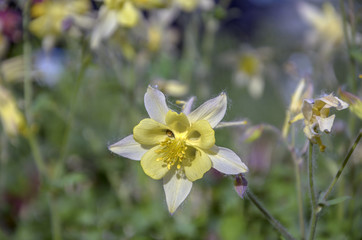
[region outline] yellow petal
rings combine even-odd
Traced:
[[[191,125],[187,137],[187,144],[198,147],[202,149],[210,149],[215,143],[215,134],[208,121],[204,120],[199,120]]]
[[[133,27],[138,23],[139,17],[139,13],[137,9],[135,8],[133,4],[128,1],[126,2],[125,2],[121,10],[119,10],[118,15],[118,20],[120,24],[126,27]]]
[[[145,145],[154,145],[158,144],[164,140],[166,136],[167,138],[166,131],[168,130],[167,126],[164,125],[152,119],[148,118],[142,120],[139,124],[134,127],[133,131],[134,139],[139,143]]]
[[[190,126],[189,120],[188,120],[187,116],[183,113],[181,113],[179,114],[170,110],[166,115],[166,120],[165,118],[166,124],[174,133],[182,133],[186,131]]]
[[[194,181],[203,177],[204,173],[206,173],[212,166],[211,160],[210,159],[207,154],[202,151],[198,150],[197,149],[194,153],[194,157],[191,161],[190,164],[185,165],[184,168],[185,174],[188,180],[193,181]]]
[[[157,160],[160,156],[160,155],[156,153],[156,150],[160,149],[160,146],[155,146],[148,151],[142,156],[141,161],[141,165],[145,173],[149,176],[154,179],[160,179],[165,176],[165,175],[169,170],[166,164],[162,161],[157,161]]]

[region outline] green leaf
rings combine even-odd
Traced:
[[[357,61],[357,62],[362,63],[362,51],[361,51],[357,49],[352,49],[350,52],[350,56]]]
[[[346,200],[348,200],[352,197],[348,196],[343,196],[338,198],[330,200],[329,200],[325,202],[327,206],[337,205],[338,204]]]

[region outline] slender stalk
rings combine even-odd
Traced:
[[[314,165],[313,148],[313,144],[310,140],[309,144],[309,148],[308,163],[308,168],[309,184],[309,188],[311,200],[311,205],[313,209],[315,209],[317,205],[316,196],[315,196],[314,177]]]
[[[23,10],[23,41],[24,39],[23,48],[24,74],[24,90],[25,108],[25,112],[27,127],[27,131],[26,136],[30,146],[35,163],[39,172],[41,176],[46,177],[46,169],[37,141],[36,137],[32,129],[32,122],[33,120],[31,108],[32,100],[32,95],[33,89],[32,91],[31,77],[29,73],[31,72],[31,57],[32,51],[31,47],[29,34],[28,29],[29,19],[30,1],[26,1]]]
[[[30,42],[28,28],[29,22],[29,18],[30,2],[32,1],[25,1],[25,4],[23,10],[23,41],[24,39],[23,46],[23,50],[24,72],[24,88],[25,110],[25,114],[28,125],[32,123],[32,115],[30,109],[32,98],[32,92],[31,77],[29,73],[31,72],[31,57],[32,51]]]
[[[67,116],[67,123],[66,128],[64,132],[62,144],[62,148],[61,150],[59,159],[63,166],[65,164],[63,164],[65,160],[69,146],[70,133],[73,125],[74,119],[75,110],[77,105],[78,94],[82,85],[84,77],[84,74],[90,62],[90,58],[88,55],[84,57],[84,49],[82,49],[81,56],[82,59],[80,69],[77,76],[75,81],[75,85],[71,100],[70,109]],[[61,169],[60,174],[62,174],[63,169]]]
[[[315,233],[317,222],[318,214],[314,208],[312,211],[312,215],[310,225],[310,230],[308,239],[310,240],[314,239],[315,235]]]
[[[298,211],[299,223],[301,235],[301,239],[304,240],[305,238],[305,229],[303,209],[303,200],[302,195],[303,197],[302,190],[301,178],[300,169],[300,162],[301,164],[300,158],[297,157],[294,150],[295,146],[295,129],[294,124],[291,129],[291,142],[292,148],[291,152],[293,159],[294,167],[295,171],[296,187],[297,193]],[[288,115],[286,118],[290,118]]]
[[[37,168],[41,177],[42,181],[50,181],[47,171],[34,130],[32,129],[33,119],[31,108],[33,91],[32,86],[30,72],[31,74],[31,58],[32,52],[29,33],[28,29],[30,14],[30,7],[31,1],[25,1],[23,8],[23,50],[24,72],[24,88],[25,110],[25,114],[27,127],[26,136],[29,143],[34,160]],[[53,240],[61,240],[61,235],[60,222],[56,219],[58,219],[57,210],[53,199],[48,199],[48,202],[50,210],[52,228],[52,232]]]
[[[280,222],[275,219],[267,209],[263,207],[263,206],[259,201],[254,195],[253,193],[248,190],[247,190],[246,194],[250,200],[260,211],[265,217],[273,226],[275,229],[279,231],[279,233],[285,237],[285,239],[290,240],[295,240],[295,239]]]
[[[295,170],[296,185],[297,195],[298,208],[299,222],[300,227],[301,237],[302,240],[305,239],[305,228],[303,212],[303,201],[302,194],[301,181],[300,170],[300,166],[298,162],[295,162],[294,166]]]
[[[314,178],[314,171],[313,173],[314,167],[314,163],[313,148],[313,144],[310,140],[309,145],[308,165],[309,186],[309,188],[311,201],[312,213],[309,229],[309,235],[308,240],[313,240],[314,239],[317,221],[318,214],[317,207],[317,202],[315,193]]]
[[[62,239],[61,234],[61,225],[58,213],[56,209],[56,205],[54,196],[52,196],[52,193],[48,193],[48,202],[51,214],[52,235],[52,239],[55,240],[60,240]]]
[[[355,149],[359,142],[361,138],[362,134],[362,130],[360,130],[359,134],[356,139],[354,143],[347,154],[341,166],[331,183],[321,199],[322,202],[326,201],[326,200],[328,196],[332,191],[334,187],[342,173],[350,158]]]
[[[355,32],[354,26],[352,21],[351,25],[352,23],[351,30],[351,38],[350,40],[349,35],[347,23],[347,17],[345,11],[344,0],[339,0],[342,17],[342,25],[343,29],[344,37],[349,55],[349,60],[350,80],[350,86],[353,93],[356,93],[357,89],[357,84],[356,80],[357,76],[356,67],[356,62],[354,58],[352,57],[351,52],[355,44],[353,43],[355,42],[354,37],[354,30]],[[353,4],[350,4],[350,7],[353,7]],[[351,18],[353,19],[353,14],[351,14]],[[353,12],[353,9],[350,10]]]

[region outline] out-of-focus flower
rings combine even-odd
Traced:
[[[35,35],[40,38],[44,40],[43,44],[48,44],[51,46],[57,37],[59,37],[64,31],[69,30],[69,21],[76,21],[83,22],[82,15],[85,14],[90,8],[90,2],[87,0],[57,0],[53,1],[49,0],[44,0],[44,1],[33,4],[31,11],[31,15],[34,19],[30,22],[29,27],[30,31]]]
[[[16,102],[10,92],[9,92],[4,88],[0,85],[0,115],[2,122],[3,128],[7,135],[11,137],[13,137],[21,133],[25,130],[25,121],[23,116],[16,105]]]
[[[45,84],[50,87],[54,87],[57,83],[61,76],[64,71],[64,54],[61,50],[57,49],[53,49],[50,51],[39,51],[36,56],[34,69],[36,73],[36,75],[40,80],[40,82]]]
[[[8,45],[9,45],[8,41],[6,37],[0,33],[0,58],[5,55],[6,51],[7,53]]]
[[[208,10],[212,9],[214,5],[214,1],[210,0],[175,0],[175,4],[184,11],[189,12],[193,11],[198,8],[199,8],[202,10],[208,11]]]
[[[111,37],[118,27],[121,26],[127,28],[132,28],[136,26],[139,22],[142,15],[139,9],[146,9],[159,8],[167,6],[168,2],[167,0],[105,0],[104,5],[100,8],[97,23],[93,30],[91,37],[91,47],[94,49],[98,48],[99,45],[102,40]]]
[[[13,82],[23,80],[24,76],[24,64],[23,57],[21,56],[17,56],[15,57],[9,58],[1,62],[0,66],[2,74],[0,77],[0,81]]]
[[[261,97],[263,93],[265,84],[264,81],[263,76],[265,68],[265,64],[264,63],[267,58],[267,49],[263,48],[259,49],[253,49],[248,47],[244,47],[241,53],[237,57],[235,65],[234,77],[233,78],[236,85],[242,87],[246,86],[248,89],[251,96],[256,99]]]
[[[321,133],[330,133],[335,118],[334,114],[329,117],[330,108],[333,107],[338,110],[342,110],[348,107],[348,104],[332,94],[313,100],[304,99],[302,107],[302,112],[304,119],[305,125],[304,132],[308,139],[313,143],[319,145],[320,151],[324,151],[325,147],[322,143],[320,136],[321,136]]]
[[[0,31],[3,35],[6,38],[10,41],[15,42],[17,42],[21,40],[21,25],[22,25],[20,13],[17,11],[6,7],[5,9],[0,10]]]
[[[301,112],[301,108],[303,103],[303,99],[307,99],[311,98],[313,91],[313,87],[311,83],[307,84],[305,79],[301,79],[291,98],[291,101],[288,109],[286,113],[286,117],[283,128],[282,133],[283,137],[286,138],[288,134],[290,124],[301,119],[303,119],[303,115]]]
[[[154,179],[159,179],[163,178],[163,184],[169,211],[173,213],[185,199],[191,191],[193,181],[200,179],[212,167],[221,172],[227,174],[239,174],[248,171],[247,167],[235,153],[229,149],[216,146],[214,132],[213,128],[217,126],[225,114],[227,106],[227,98],[225,93],[220,94],[219,96],[206,102],[198,108],[191,112],[192,103],[194,98],[191,98],[185,105],[181,113],[174,112],[167,107],[165,97],[162,92],[154,88],[149,87],[145,95],[144,100],[146,109],[150,117],[143,120],[133,129],[133,135],[130,135],[109,147],[111,151],[121,156],[136,160],[140,160],[142,168],[147,175]]]
[[[179,40],[179,36],[177,28],[172,27],[172,23],[175,19],[179,12],[174,6],[170,8],[162,9],[151,11],[146,21],[144,21],[147,34],[147,47],[150,52],[156,52],[160,50],[164,51],[169,53],[175,49],[177,44]]]
[[[163,92],[167,95],[175,97],[180,97],[184,96],[188,93],[189,89],[187,85],[179,81],[175,80],[168,80],[158,79],[153,82],[153,84],[158,86],[158,89]]]
[[[251,170],[252,168],[254,173],[261,173],[265,174],[269,171],[272,164],[273,154],[275,151],[278,142],[280,138],[280,131],[272,125],[261,124],[253,126],[248,127],[247,125],[245,132],[240,136],[240,134],[237,134],[237,141],[244,146],[246,146],[245,151],[248,151],[247,163]]]
[[[343,34],[342,19],[335,10],[332,4],[327,2],[323,4],[322,10],[318,8],[304,2],[300,2],[298,9],[300,13],[303,18],[313,29],[309,34],[307,40],[312,44],[320,43],[322,48],[322,52],[327,53],[331,52],[334,47],[342,43],[343,39]]]
[[[362,101],[359,97],[352,94],[343,90],[339,89],[339,93],[342,99],[343,100],[347,102],[350,106],[349,107],[350,111],[360,118],[361,120],[362,118]]]

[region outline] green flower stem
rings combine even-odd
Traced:
[[[66,122],[68,123],[64,132],[62,143],[62,148],[61,150],[59,160],[60,158],[61,167],[60,171],[57,175],[61,175],[63,172],[64,163],[66,158],[69,146],[70,134],[73,124],[74,120],[74,116],[78,100],[78,94],[81,88],[83,82],[84,76],[84,74],[87,68],[91,61],[91,59],[89,55],[85,55],[85,51],[82,47],[81,54],[81,66],[75,81],[75,85],[71,100],[70,109],[68,113]]]
[[[315,232],[316,228],[318,214],[317,203],[315,192],[314,180],[314,176],[313,172],[314,168],[313,146],[313,142],[309,141],[309,146],[308,165],[309,185],[310,196],[311,200],[312,214],[309,228],[309,235],[308,240],[313,240],[315,236]]]
[[[272,216],[268,210],[263,207],[263,206],[259,201],[254,195],[253,193],[248,190],[247,190],[246,194],[251,202],[256,206],[269,222],[273,225],[275,229],[279,231],[281,235],[282,235],[288,240],[295,240],[295,239],[287,230],[283,225]]]
[[[350,80],[350,86],[353,93],[356,93],[357,89],[357,83],[356,79],[357,77],[356,66],[356,62],[354,58],[352,57],[351,52],[355,44],[354,43],[354,31],[355,31],[353,23],[351,27],[352,33],[351,39],[349,39],[347,23],[347,17],[345,11],[344,0],[339,0],[342,18],[342,24],[344,36],[344,40],[345,40],[349,56],[349,60]],[[352,5],[350,4],[351,7],[353,7],[353,3]],[[353,10],[354,9],[350,10],[353,11]]]
[[[51,216],[52,234],[52,239],[55,240],[60,240],[62,239],[61,234],[61,225],[57,209],[56,208],[55,199],[52,193],[48,193],[48,194],[47,198],[50,210]]]
[[[328,196],[332,191],[334,187],[342,173],[350,158],[355,149],[359,142],[361,138],[362,134],[362,130],[360,130],[359,134],[356,139],[354,143],[347,154],[341,166],[331,183],[328,188],[323,195],[323,197],[321,198],[321,202],[322,204],[326,200]]]
[[[39,145],[34,130],[32,129],[33,125],[33,117],[31,109],[33,92],[30,74],[32,70],[31,65],[31,58],[32,52],[29,33],[28,28],[30,16],[30,5],[31,1],[25,1],[23,8],[23,50],[24,72],[24,89],[25,109],[26,125],[27,123],[26,133],[26,137],[29,143],[32,154],[37,168],[41,177],[41,181],[50,181],[43,157],[42,156]],[[48,199],[51,217],[52,231],[52,240],[61,240],[61,235],[60,222],[56,219],[58,219],[57,214],[56,207],[53,199]]]
[[[313,144],[310,140],[309,142],[309,146],[308,163],[308,168],[309,184],[309,188],[311,200],[311,205],[313,209],[315,209],[317,205],[316,196],[315,196],[314,177],[314,165],[313,148]]]
[[[301,239],[304,240],[305,238],[305,229],[303,209],[303,200],[302,195],[303,197],[302,190],[301,178],[300,169],[300,162],[301,164],[300,158],[297,157],[294,150],[295,144],[295,126],[293,125],[291,129],[291,142],[292,148],[290,152],[291,152],[293,159],[295,173],[297,196],[298,208],[299,222],[301,235]],[[288,111],[287,114],[286,118],[290,118],[290,116],[288,116]],[[290,125],[288,119],[288,126]]]
[[[303,203],[302,194],[301,181],[300,170],[300,166],[298,162],[297,161],[293,161],[295,162],[294,166],[295,170],[296,186],[297,194],[298,207],[299,221],[301,236],[301,240],[305,239],[305,228],[303,212]]]
[[[32,88],[31,77],[29,73],[31,72],[31,56],[32,52],[29,35],[28,29],[29,19],[30,1],[26,1],[24,5],[23,12],[23,37],[24,41],[23,46],[24,76],[24,88],[25,110],[25,114],[26,118],[27,128],[26,136],[30,146],[35,163],[39,172],[41,176],[46,178],[47,176],[46,168],[42,156],[40,152],[38,143],[36,137],[32,128],[32,124],[33,118],[31,109],[32,99],[32,92],[33,92]]]
[[[195,67],[196,59],[198,54],[198,50],[196,46],[196,41],[199,36],[198,31],[199,22],[198,15],[194,11],[191,15],[184,32],[184,37],[183,42],[184,44],[182,52],[182,58],[180,68],[179,76],[179,80],[188,84],[192,82]]]

